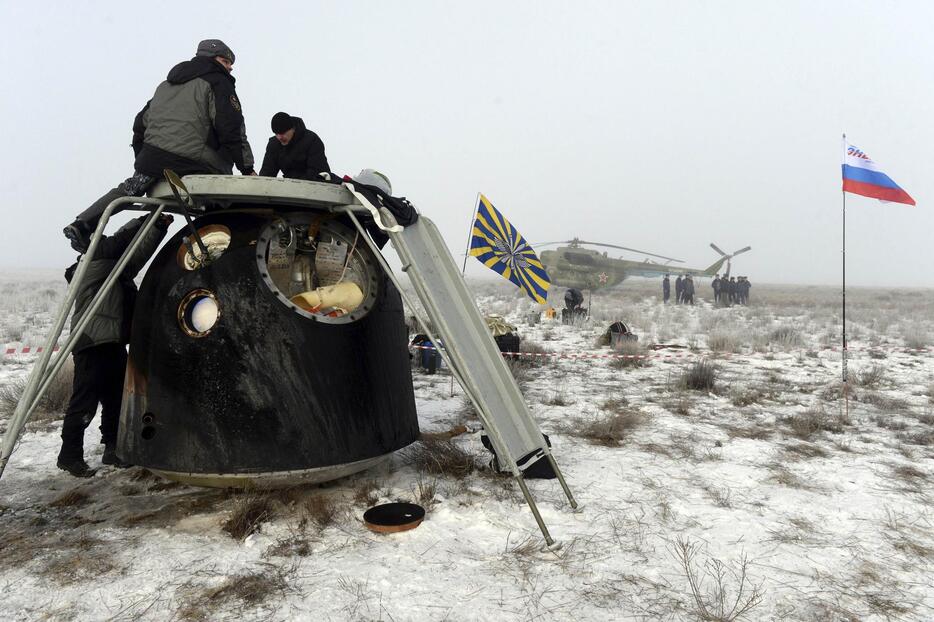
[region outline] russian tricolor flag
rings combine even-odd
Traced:
[[[881,201],[915,205],[915,201],[887,175],[881,171],[873,160],[866,154],[844,140],[844,159],[842,168],[843,182],[843,191],[877,199]]]

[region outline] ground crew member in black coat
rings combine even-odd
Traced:
[[[64,417],[61,435],[62,445],[57,460],[57,467],[76,477],[90,477],[96,472],[84,462],[83,449],[84,431],[93,419],[100,403],[102,409],[100,430],[105,448],[101,463],[120,467],[129,466],[116,457],[116,442],[127,361],[126,345],[129,341],[133,309],[137,292],[134,278],[152,255],[163,238],[173,218],[164,213],[144,237],[115,284],[105,297],[73,349],[74,371],[73,391]],[[88,308],[92,300],[123,254],[142,225],[145,217],[130,221],[113,235],[102,237],[90,262],[75,301],[72,329]],[[70,282],[77,268],[77,262],[66,270],[66,279]]]
[[[158,86],[152,98],[137,115],[133,126],[134,174],[95,202],[62,231],[79,253],[86,252],[92,234],[107,205],[115,199],[124,196],[142,196],[163,174],[165,168],[171,169],[181,176],[192,174],[231,174],[234,165],[245,175],[255,175],[253,154],[247,140],[241,105],[235,91],[235,80],[231,74],[235,56],[228,46],[218,39],[200,41],[194,58],[178,64],[170,70],[166,80]]]
[[[694,298],[695,290],[693,280],[691,276],[687,276],[684,280],[682,285],[683,287],[683,302],[686,304],[694,305]]]
[[[735,277],[731,277],[727,283],[727,292],[729,304],[732,305],[736,302],[737,287]]]
[[[748,304],[748,296],[751,285],[749,282],[747,277],[740,277],[737,284],[740,290],[740,296],[741,304],[746,305]]]
[[[721,282],[718,273],[713,280],[711,284],[714,294],[714,299],[715,305],[718,305],[720,301],[721,286]]]
[[[671,289],[669,277],[667,273],[663,278],[662,284],[663,294],[663,300],[664,304],[668,303],[670,296],[670,289]]]
[[[683,296],[683,281],[680,275],[676,278],[675,285],[675,290],[676,304],[681,304]]]
[[[324,144],[315,132],[307,129],[302,119],[279,111],[272,117],[271,126],[274,136],[269,139],[260,172],[261,176],[276,177],[281,170],[285,178],[321,181],[320,173],[326,173],[330,171],[326,157]]]

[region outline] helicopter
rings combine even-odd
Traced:
[[[752,249],[748,246],[728,254],[711,242],[710,247],[721,256],[711,266],[701,269],[671,265],[684,262],[678,259],[617,245],[585,241],[575,238],[567,241],[550,242],[538,245],[539,247],[560,244],[568,245],[541,252],[541,260],[553,284],[580,289],[598,289],[614,287],[630,276],[652,277],[668,274],[700,276],[714,276],[726,264],[725,276],[729,276],[732,258]],[[607,253],[583,247],[594,246],[618,249],[660,259],[665,262],[652,261],[647,258],[642,261],[608,257]]]

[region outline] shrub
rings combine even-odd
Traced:
[[[645,422],[647,416],[639,410],[617,406],[616,409],[598,416],[588,421],[565,426],[564,432],[570,435],[585,439],[595,444],[610,447],[618,447],[629,437],[634,430]]]
[[[867,369],[858,370],[854,375],[856,384],[864,388],[873,388],[878,386],[884,381],[885,371],[883,367],[879,365],[873,365]]]
[[[812,408],[798,414],[779,418],[779,422],[788,425],[793,435],[801,439],[808,439],[814,435],[824,431],[835,433],[841,433],[848,422],[841,416],[830,416],[821,408]]]
[[[911,324],[901,329],[902,337],[908,349],[924,350],[928,348],[930,341],[930,335],[920,324]]]
[[[769,335],[769,339],[770,343],[777,345],[785,349],[802,346],[804,341],[800,332],[792,326],[782,325],[772,330]]]
[[[263,523],[268,521],[273,515],[272,503],[267,496],[247,496],[236,505],[228,518],[223,524],[222,528],[235,539],[243,540],[248,536],[258,531]]]
[[[683,388],[700,391],[714,392],[716,385],[716,380],[718,373],[718,368],[706,360],[702,360],[690,365],[692,366],[682,373],[680,384]]]
[[[736,353],[740,351],[742,345],[738,334],[719,331],[710,333],[707,341],[709,349],[715,352],[719,352]]]
[[[74,370],[73,363],[70,358],[65,363],[38,403],[33,415],[44,416],[63,413],[67,408],[72,393]],[[0,388],[0,418],[8,418],[13,414],[20,400],[28,382],[28,378],[19,378]]]
[[[651,360],[648,356],[648,349],[644,346],[634,341],[628,341],[621,344],[616,351],[617,354],[622,355],[622,358],[615,358],[610,361],[610,367],[617,370],[621,369],[645,367],[651,364]]]
[[[420,471],[435,475],[447,475],[457,478],[463,478],[476,471],[479,467],[476,456],[462,449],[450,440],[420,440],[406,449],[402,453],[403,462],[414,467]]]

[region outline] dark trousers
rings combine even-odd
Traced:
[[[126,196],[142,196],[155,182],[156,178],[136,171],[133,176],[127,179],[98,199],[87,209],[77,216],[77,220],[83,223],[91,232],[95,229],[100,218],[108,205],[115,199]],[[124,204],[115,209],[114,214],[125,208],[128,204]]]
[[[100,431],[104,445],[114,445],[116,441],[127,361],[125,346],[114,342],[90,347],[74,354],[74,379],[72,396],[64,418],[62,430],[62,447],[59,458],[66,460],[75,460],[83,457],[84,432],[96,414],[98,403],[102,408]]]

